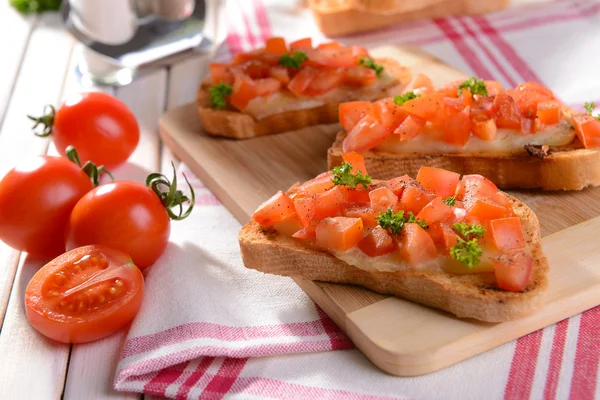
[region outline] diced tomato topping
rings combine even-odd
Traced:
[[[291,80],[288,85],[288,89],[293,93],[298,96],[302,96],[305,92],[313,80],[317,75],[317,70],[310,68],[304,68],[297,72]]]
[[[484,140],[492,141],[496,138],[497,132],[497,128],[495,120],[483,114],[479,114],[473,115],[472,113],[471,118],[471,132],[476,136]]]
[[[316,200],[315,196],[295,198],[293,202],[295,211],[298,218],[303,227],[305,228],[309,226],[314,218],[316,213]]]
[[[286,194],[280,191],[259,206],[252,216],[252,219],[262,226],[271,226],[276,222],[283,220],[295,214],[295,209],[294,204],[290,198]]]
[[[228,65],[224,64],[214,63],[209,64],[209,69],[213,84],[224,83],[229,85],[233,84],[233,74],[229,70]]]
[[[537,83],[531,82],[526,82],[518,86],[513,90],[507,90],[506,93],[514,99],[520,110],[522,115],[526,118],[535,118],[538,103],[555,99],[555,97],[551,90]]]
[[[365,164],[364,157],[356,152],[344,153],[343,158],[344,162],[351,164],[353,168],[350,173],[355,174],[360,172],[362,175],[367,174],[367,170]]]
[[[377,214],[370,208],[370,203],[366,202],[355,202],[353,203],[346,203],[342,211],[342,215],[346,217],[355,218],[360,218],[363,220],[363,224],[365,228],[372,228],[378,225],[376,218]]]
[[[446,251],[450,251],[451,247],[452,247],[457,244],[458,240],[458,236],[451,227],[445,224],[441,224],[442,230],[442,243],[443,247]]]
[[[364,228],[361,218],[336,217],[331,218],[327,218],[319,222],[316,228],[316,242],[318,246],[330,250],[345,251],[357,245],[364,238]]]
[[[331,42],[322,43],[317,46],[317,49],[336,49],[341,47],[341,45],[339,42],[335,41],[331,41]]]
[[[281,87],[281,82],[274,78],[266,78],[262,79],[254,80],[256,86],[257,96],[265,96],[275,92],[279,91]]]
[[[488,179],[480,175],[474,174],[472,175],[467,175],[463,176],[456,189],[456,196],[457,200],[465,201],[466,202],[478,199],[491,199],[499,191],[496,185]]]
[[[342,192],[343,192],[347,202],[355,203],[356,202],[370,202],[369,194],[370,190],[365,188],[361,185],[353,188],[346,186],[341,188]]]
[[[273,66],[269,71],[270,76],[278,80],[281,84],[286,85],[290,82],[290,77],[287,68],[282,66]]]
[[[373,103],[365,101],[356,101],[354,102],[347,102],[339,104],[339,120],[341,124],[345,131],[350,131],[364,116],[373,114]]]
[[[395,250],[395,245],[393,239],[387,232],[387,231],[380,226],[376,226],[367,236],[358,243],[358,248],[364,253],[370,257],[375,257],[391,253]]]
[[[418,225],[413,223],[405,223],[398,240],[399,241],[398,246],[401,257],[405,260],[412,266],[419,266],[432,260],[437,258],[437,251],[434,242],[428,233]]]
[[[407,212],[412,212],[416,215],[431,201],[433,200],[434,196],[423,189],[419,187],[415,186],[407,186],[404,190],[400,199],[400,208]]]
[[[537,108],[537,112],[536,117],[540,124],[544,126],[549,126],[558,124],[562,119],[562,112],[560,102],[553,100],[538,103]]]
[[[297,50],[312,49],[312,39],[309,37],[301,39],[292,42],[289,44],[290,50],[294,51]]]
[[[298,231],[292,235],[293,238],[302,239],[312,239],[316,238],[316,225],[310,225]]]
[[[524,133],[530,133],[532,134],[536,132],[535,116],[534,118],[530,118],[522,117],[521,120],[521,132]]]
[[[600,121],[596,118],[587,114],[576,114],[573,118],[573,123],[575,130],[577,136],[585,148],[592,148],[600,146]]]
[[[456,98],[459,96],[458,91],[459,87],[463,81],[461,80],[457,80],[459,81],[454,81],[447,84],[441,88],[437,90],[437,94],[438,92],[446,97]]]
[[[433,84],[430,78],[424,74],[420,73],[413,77],[406,87],[403,89],[403,93],[412,92],[416,95],[428,95],[434,92]]]
[[[404,119],[409,115],[401,106],[397,105],[391,97],[376,101],[373,105],[373,115],[379,120],[386,130],[392,131],[401,124]]]
[[[394,192],[395,195],[399,198],[401,197],[404,190],[410,183],[414,183],[416,181],[408,175],[403,176],[391,179],[385,182],[385,186]]]
[[[469,209],[467,215],[478,218],[480,220],[489,220],[493,219],[502,218],[508,216],[508,210],[504,207],[497,205],[485,200],[476,200],[472,205],[468,205]]]
[[[370,68],[365,67],[361,66],[352,66],[344,71],[343,82],[348,85],[360,87],[361,86],[367,86],[371,85],[375,83],[377,79],[376,71]]]
[[[327,67],[336,68],[350,67],[358,65],[358,58],[353,52],[352,48],[340,46],[332,46],[329,43],[328,46],[319,45],[317,49],[307,50],[307,55],[310,60]]]
[[[425,221],[429,225],[431,225],[442,222],[449,222],[454,218],[454,214],[453,207],[449,206],[445,203],[441,197],[437,197],[420,210],[420,211],[417,215],[417,219]]]
[[[521,126],[521,113],[519,108],[514,99],[504,92],[500,92],[495,98],[493,106],[495,113],[496,127],[516,130],[520,130]]]
[[[285,41],[283,38],[279,37],[273,37],[266,40],[266,42],[265,51],[272,54],[281,55],[287,52],[288,51],[286,45]]]
[[[288,236],[292,236],[297,232],[303,229],[303,227],[295,213],[286,218],[276,222],[272,225],[275,230],[284,235]]]
[[[230,104],[237,109],[242,110],[246,108],[249,102],[253,99],[258,96],[258,91],[255,82],[251,80],[237,77],[235,81],[233,88],[233,92],[229,100]]]
[[[318,176],[298,186],[293,191],[297,193],[302,193],[315,194],[322,193],[334,187],[333,180],[333,174],[331,171],[327,171],[318,175]]]
[[[328,217],[336,216],[340,215],[344,204],[346,200],[342,192],[338,186],[337,186],[323,193],[316,195],[316,207],[314,217],[317,220],[322,219]]]
[[[490,226],[493,242],[497,248],[504,251],[525,248],[525,241],[522,228],[521,219],[517,217],[510,217],[508,218],[503,218],[490,221]]]
[[[380,213],[384,212],[389,209],[396,210],[398,203],[398,197],[394,193],[394,192],[386,187],[381,187],[376,189],[369,192],[371,208],[374,211]]]
[[[498,94],[499,93],[503,92],[503,88],[500,82],[496,81],[486,80],[484,83],[486,87],[488,96],[494,96]]]
[[[326,69],[317,72],[315,77],[311,80],[304,92],[304,94],[311,96],[320,95],[325,93],[342,85],[344,78],[343,71],[336,69]]]
[[[502,192],[498,191],[496,194],[491,197],[492,202],[507,209],[511,214],[512,212],[512,206],[507,196],[507,195]]]
[[[442,169],[424,166],[419,169],[416,179],[421,184],[427,189],[433,192],[438,196],[445,197],[453,196],[455,192],[460,179],[460,174],[450,171]]]
[[[460,112],[447,119],[444,124],[440,128],[444,134],[444,140],[446,143],[463,146],[468,142],[470,135],[470,108],[468,105]]]
[[[405,102],[402,106],[406,111],[423,119],[430,121],[435,120],[439,113],[442,102],[446,96],[441,93],[437,92],[432,94],[419,97]]]
[[[533,259],[522,250],[518,250],[516,251],[512,251],[499,257],[493,259],[494,269],[495,274],[499,288],[503,290],[514,291],[522,291],[527,287],[530,281],[532,272]]]
[[[409,140],[419,135],[427,122],[423,119],[413,115],[408,115],[402,122],[392,133],[399,135],[399,141]]]
[[[392,132],[386,129],[376,118],[371,115],[366,115],[349,131],[343,143],[343,151],[348,152],[355,151],[360,153],[375,147],[392,134]]]

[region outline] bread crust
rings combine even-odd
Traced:
[[[546,190],[580,190],[588,186],[600,186],[600,150],[583,148],[576,143],[572,146],[566,146],[559,150],[541,156],[531,155],[525,151],[515,154],[477,153],[415,153],[395,154],[370,150],[363,154],[366,167],[372,177],[378,179],[390,179],[401,174],[415,176],[422,165],[450,170],[462,174],[480,174],[491,180],[501,189],[520,188],[527,189],[540,188]],[[335,141],[328,151],[328,164],[330,169],[341,164],[343,160],[342,144],[347,133],[343,131],[336,136]]]
[[[338,122],[338,102],[326,103],[322,106],[299,110],[293,110],[271,115],[261,119],[257,119],[250,115],[233,109],[217,110],[211,107],[209,93],[210,81],[205,80],[198,91],[196,103],[200,120],[204,130],[208,134],[236,139],[246,139],[264,135],[273,134],[302,129],[306,127],[321,124],[329,124]],[[389,90],[399,91],[410,81],[412,74],[408,68],[402,66],[394,60],[385,58],[375,60],[395,76],[399,83],[390,88],[381,91],[379,98],[387,97]]]
[[[350,265],[326,252],[305,244],[300,240],[282,235],[273,230],[263,228],[253,221],[245,225],[241,230],[238,237],[243,261],[246,267],[266,273],[329,282],[359,285],[381,294],[394,295],[421,304],[450,312],[461,318],[470,318],[490,322],[499,322],[515,319],[531,314],[541,307],[548,284],[548,264],[541,247],[538,219],[532,210],[512,196],[507,195],[517,215],[522,219],[527,248],[534,259],[531,282],[523,292],[510,292],[495,288],[493,274],[489,273],[466,275],[456,275],[442,272],[422,271],[411,269],[392,272],[379,272],[366,271]]]

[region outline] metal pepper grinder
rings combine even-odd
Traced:
[[[178,53],[192,49],[209,51],[213,44],[205,32],[206,22],[210,20],[216,21],[216,15],[209,15],[220,7],[206,7],[210,1],[191,0],[64,0],[62,8],[62,15],[66,27],[83,45],[77,69],[84,84],[88,83],[117,86],[129,84],[140,71]],[[212,0],[217,3],[221,0]]]

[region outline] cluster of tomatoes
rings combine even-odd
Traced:
[[[34,128],[43,124],[43,131],[38,136],[51,136],[62,157],[40,156],[23,160],[0,181],[0,240],[16,249],[44,259],[55,258],[36,273],[27,287],[25,299],[27,316],[32,326],[46,336],[62,342],[77,343],[95,340],[115,332],[131,321],[141,306],[144,290],[143,276],[140,270],[153,264],[167,247],[171,219],[183,219],[192,211],[194,195],[190,185],[191,200],[178,190],[176,176],[171,180],[159,173],[149,175],[146,184],[130,181],[120,181],[100,184],[100,176],[105,173],[113,177],[105,168],[113,168],[125,163],[135,149],[139,140],[139,128],[135,117],[126,105],[112,96],[102,93],[85,93],[67,101],[57,110],[50,106],[48,114],[38,118],[29,117],[35,121]],[[190,203],[189,208],[184,212],[183,203]],[[179,214],[172,212],[171,207],[178,207]]]

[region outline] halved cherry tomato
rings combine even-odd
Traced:
[[[405,223],[398,241],[399,252],[402,258],[408,262],[412,266],[419,266],[432,260],[437,258],[437,251],[434,242],[428,233],[418,225],[413,223]]]
[[[431,201],[432,201],[435,196],[423,189],[417,186],[407,186],[404,190],[400,199],[400,208],[407,212],[412,212],[416,215]]]
[[[562,112],[560,103],[555,100],[550,101],[546,101],[538,103],[537,108],[537,112],[536,117],[539,122],[543,126],[548,126],[558,124],[562,119]]]
[[[365,101],[356,101],[354,102],[347,102],[339,104],[339,120],[341,124],[345,131],[349,131],[366,115],[373,113],[373,103]]]
[[[373,115],[366,115],[349,131],[343,143],[343,152],[349,152],[353,151],[358,152],[363,152],[375,147],[388,137],[392,135],[392,132],[384,127]]]
[[[400,125],[408,115],[408,114],[401,106],[397,105],[391,97],[379,100],[373,103],[373,114],[381,123],[385,129],[392,131]]]
[[[253,220],[263,226],[271,226],[276,222],[283,220],[295,214],[294,202],[283,192],[279,191],[272,197],[261,204],[252,215],[252,220]]]
[[[424,207],[423,207],[417,215],[417,219],[425,221],[429,225],[431,225],[442,222],[448,222],[454,218],[454,214],[453,207],[449,206],[445,203],[441,197],[437,197],[429,203]]]
[[[247,106],[249,102],[253,99],[258,96],[258,90],[255,81],[246,78],[236,77],[235,82],[233,88],[233,92],[229,99],[229,103],[234,107],[240,110],[244,110]]]
[[[408,115],[402,122],[393,132],[394,134],[399,135],[399,141],[409,140],[419,135],[426,123],[427,122],[423,119],[413,115]]]
[[[281,55],[288,52],[286,45],[284,38],[279,37],[271,37],[266,40],[265,51],[272,54]]]
[[[485,200],[480,199],[466,205],[468,209],[467,216],[475,217],[482,221],[495,219],[499,218],[503,218],[508,216],[508,210],[504,207],[497,205]]]
[[[316,196],[312,196],[308,197],[294,198],[294,208],[297,216],[300,222],[304,228],[308,227],[314,219],[316,212]]]
[[[342,211],[342,215],[346,217],[355,218],[361,218],[363,222],[364,228],[372,228],[378,225],[376,218],[377,214],[370,208],[370,203],[366,202],[350,202],[345,204]]]
[[[353,166],[351,173],[355,174],[358,173],[367,174],[367,170],[365,164],[364,157],[355,152],[344,153],[343,157],[343,161]]]
[[[323,193],[315,195],[316,202],[314,219],[319,220],[328,217],[337,216],[341,215],[342,208],[346,200],[339,186],[335,186],[335,187]]]
[[[416,95],[421,95],[421,96],[430,94],[434,92],[433,84],[430,78],[426,75],[422,73],[418,73],[420,74],[415,75],[403,90],[403,93],[412,92]]]
[[[587,114],[577,114],[573,116],[573,123],[575,130],[577,136],[585,148],[592,148],[600,146],[600,121],[592,116]]]
[[[438,196],[443,197],[453,196],[455,192],[460,179],[460,174],[450,171],[442,169],[424,166],[419,169],[416,179],[421,184],[427,189],[433,192]]]
[[[224,83],[229,85],[233,84],[234,76],[229,70],[228,65],[224,64],[215,63],[211,63],[209,66],[210,75],[212,79],[212,84]]]
[[[57,341],[65,343],[83,343],[103,338],[125,327],[136,315],[141,305],[144,294],[144,280],[142,274],[126,253],[103,246],[93,245],[75,249],[56,258],[40,269],[29,282],[25,294],[26,315],[31,325],[42,334]]]
[[[318,246],[331,250],[345,251],[357,245],[364,238],[364,228],[361,218],[336,217],[331,218],[327,218],[319,222],[316,228],[316,242]]]
[[[471,132],[476,136],[484,140],[492,141],[495,140],[497,133],[497,128],[495,120],[482,114],[477,114],[475,115],[471,114]]]
[[[54,257],[64,252],[64,232],[68,222],[69,216],[75,205],[86,193],[93,189],[93,185],[89,178],[78,165],[64,158],[47,156],[40,156],[22,161],[0,181],[0,239],[15,249],[47,257]]]
[[[504,92],[500,92],[494,99],[493,108],[495,112],[495,117],[497,128],[503,128],[517,130],[521,130],[521,112],[517,104],[514,99]]]
[[[490,227],[493,240],[494,243],[497,248],[504,251],[518,249],[525,247],[525,241],[522,228],[521,219],[517,217],[510,217],[508,218],[503,218],[490,221]]]
[[[309,36],[308,38],[305,38],[294,41],[289,44],[290,50],[295,51],[295,50],[312,49],[312,40]]]
[[[380,226],[376,226],[367,236],[358,243],[358,248],[364,253],[370,257],[375,257],[391,253],[395,250],[394,242],[391,236],[387,232],[387,231]]]
[[[376,71],[370,68],[365,67],[361,66],[353,66],[348,68],[344,71],[344,75],[343,80],[345,84],[358,87],[371,85],[375,83],[377,79]]]
[[[499,257],[493,259],[495,275],[498,283],[498,287],[503,290],[514,291],[523,291],[528,285],[531,278],[533,259],[522,250],[515,251],[512,251]]]
[[[440,128],[444,134],[444,141],[447,143],[463,147],[468,141],[470,136],[470,108],[468,105],[460,112],[447,119]]]
[[[377,213],[382,213],[389,209],[396,210],[399,201],[397,197],[394,192],[386,187],[381,187],[376,189],[369,192],[370,204],[373,211]]]

